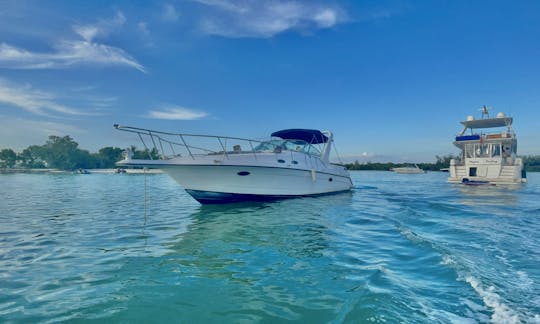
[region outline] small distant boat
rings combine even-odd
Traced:
[[[87,170],[83,169],[78,169],[73,173],[80,174],[89,174],[91,173]]]
[[[419,174],[424,173],[426,172],[422,169],[417,166],[419,165],[413,164],[403,167],[391,168],[390,171],[392,171],[396,173],[405,174]]]

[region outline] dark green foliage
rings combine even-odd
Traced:
[[[97,168],[112,168],[116,167],[116,163],[122,159],[124,149],[113,147],[106,147],[102,148],[96,153],[91,153],[78,147],[78,143],[73,140],[70,136],[50,136],[44,145],[34,145],[30,146],[17,155],[12,149],[5,149],[0,152],[0,168],[13,167],[16,163],[16,161],[20,161],[20,167],[27,168],[53,168],[63,170],[90,169]],[[133,158],[148,159],[151,155],[153,159],[159,159],[158,151],[154,148],[151,150],[139,150],[134,146],[132,146]]]
[[[49,167],[64,170],[73,170],[77,168],[83,168],[87,167],[82,165],[87,162],[83,159],[89,156],[89,153],[85,154],[78,148],[78,144],[69,136],[62,137],[51,135],[43,147],[43,157]]]
[[[135,159],[159,159],[159,154],[156,148],[152,148],[150,151],[147,147],[143,150],[137,150],[136,146],[131,146],[130,149],[132,153],[132,158]]]
[[[116,163],[122,159],[124,150],[116,147],[106,147],[102,148],[96,153],[91,153],[85,150],[78,148],[78,143],[73,140],[70,136],[49,136],[47,142],[42,146],[34,145],[30,146],[17,155],[12,149],[5,149],[0,152],[0,167],[4,168],[14,166],[16,161],[20,161],[20,166],[24,168],[43,168],[48,167],[63,170],[90,169],[97,168],[112,168],[116,167]],[[133,153],[133,159],[159,159],[159,152],[154,148],[151,150],[146,149],[142,150],[138,150],[134,145],[130,149]]]
[[[526,171],[531,172],[540,172],[540,156],[524,156],[523,159],[524,164]]]
[[[113,147],[105,147],[100,149],[96,155],[97,163],[97,168],[114,168],[116,163],[122,159],[123,150],[121,148]]]
[[[21,166],[25,168],[45,168],[44,154],[44,150],[43,146],[32,145],[25,149],[20,153],[18,155],[17,159],[21,162]]]
[[[409,165],[406,163],[394,163],[390,162],[384,163],[375,163],[369,162],[365,164],[361,164],[357,161],[353,162],[355,163],[345,164],[345,167],[350,170],[378,170],[382,171],[389,170],[392,168],[403,167]],[[457,159],[460,157],[451,154],[447,154],[449,155],[436,156],[436,163],[417,163],[418,167],[424,170],[429,171],[439,171],[444,168],[448,168],[450,164],[450,159]],[[535,158],[540,159],[540,156]],[[532,171],[531,169],[526,171]]]
[[[15,152],[11,149],[3,149],[1,150],[0,151],[0,168],[11,168],[15,165],[17,160],[17,156]]]

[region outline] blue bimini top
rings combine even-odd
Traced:
[[[328,141],[328,137],[318,130],[304,129],[288,129],[284,130],[277,131],[271,134],[272,137],[277,137],[281,138],[285,140],[302,140],[308,143],[312,144],[316,144],[325,143]]]

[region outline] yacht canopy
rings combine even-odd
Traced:
[[[318,130],[302,129],[287,129],[283,130],[277,131],[271,134],[271,136],[281,138],[287,140],[302,140],[308,143],[312,144],[316,144],[325,143],[328,141],[328,137]]]
[[[463,121],[460,123],[466,127],[467,128],[473,129],[486,128],[503,127],[511,125],[513,121],[513,117],[501,117],[499,118],[490,118],[473,120]]]

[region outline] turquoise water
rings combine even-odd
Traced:
[[[402,175],[385,172],[352,172],[355,190],[350,193],[313,198],[301,198],[270,203],[200,206],[166,175],[148,175],[146,211],[143,175],[96,174],[86,175],[0,175],[0,322],[54,322],[61,321],[130,322],[278,322],[291,321],[311,323],[370,322],[392,322],[461,323],[492,322],[499,323],[540,322],[540,174],[529,174],[529,183],[518,188],[468,187],[445,183],[446,174]]]

